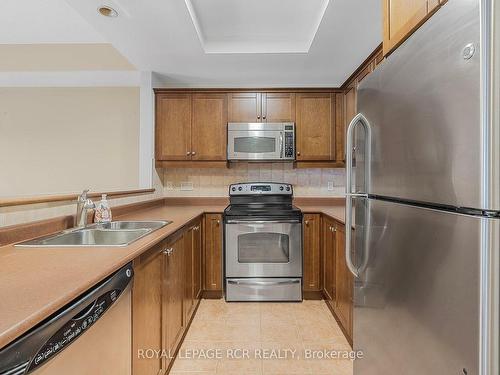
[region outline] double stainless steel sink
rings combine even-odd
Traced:
[[[97,247],[101,246],[112,247],[121,247],[126,246],[150,233],[171,223],[171,221],[116,221],[114,222],[93,224],[83,228],[77,228],[23,242],[15,245],[19,247]]]

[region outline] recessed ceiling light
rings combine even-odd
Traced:
[[[118,16],[118,12],[114,9],[108,6],[102,6],[98,8],[98,12],[102,15],[108,17],[116,17]]]

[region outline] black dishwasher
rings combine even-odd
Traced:
[[[0,350],[0,375],[23,375],[31,372],[38,368],[57,355],[74,342],[90,328],[118,299],[130,282],[133,276],[132,264],[130,263],[62,308],[14,341]]]

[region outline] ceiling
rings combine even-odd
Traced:
[[[381,0],[115,0],[2,0],[2,11],[0,15],[0,44],[33,43],[110,43],[139,70],[155,72],[159,85],[174,87],[336,87],[341,85],[345,80],[382,41]],[[98,14],[97,8],[105,3],[120,12],[118,18],[107,18]]]
[[[1,0],[0,23],[0,44],[27,44],[50,43],[106,43],[106,40],[64,0]]]
[[[308,53],[329,2],[329,0],[288,0],[285,7],[283,0],[210,0],[184,0],[204,51],[208,53]]]

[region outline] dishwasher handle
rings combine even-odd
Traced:
[[[24,375],[33,371],[47,362],[74,342],[83,334],[114,304],[133,278],[133,270],[131,262],[118,271],[71,302],[14,341],[0,350],[0,375]]]

